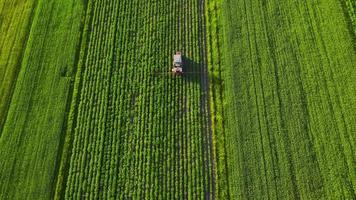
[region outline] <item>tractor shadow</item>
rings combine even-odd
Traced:
[[[203,86],[204,78],[208,76],[207,71],[208,70],[203,68],[206,67],[203,63],[201,63],[197,62],[186,56],[183,56],[183,72],[182,79],[186,82],[193,82],[202,86]]]
[[[215,74],[209,73],[208,66],[207,64],[194,61],[188,57],[183,55],[183,68],[184,74],[182,75],[182,79],[187,82],[193,82],[199,84],[202,89],[207,90],[208,88],[207,83],[208,85],[210,81],[211,82],[221,85],[222,83],[222,79],[220,78]]]

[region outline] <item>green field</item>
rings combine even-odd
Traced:
[[[223,199],[356,199],[356,159],[355,155],[356,109],[356,1],[350,0],[297,1],[235,0],[60,0],[0,0],[0,199]],[[172,67],[172,57],[176,50],[183,52],[184,76],[174,76],[168,73]]]
[[[53,194],[61,147],[61,141],[64,136],[66,113],[72,78],[75,73],[75,56],[76,48],[79,43],[81,13],[84,5],[69,0],[57,1],[53,0],[39,1],[26,1],[22,0],[12,1],[1,1],[1,27],[10,26],[18,26],[18,30],[22,30],[22,26],[26,27],[28,36],[23,36],[24,33],[9,29],[6,35],[11,36],[15,33],[20,35],[14,38],[12,43],[9,43],[10,39],[5,39],[1,51],[1,70],[12,71],[12,75],[5,74],[2,84],[5,92],[0,94],[11,96],[0,103],[10,105],[1,110],[0,119],[5,122],[1,129],[0,144],[0,199],[50,199]],[[17,62],[3,63],[7,55],[16,56]],[[21,16],[15,11],[6,13],[10,8],[22,10],[25,16]],[[24,21],[21,26],[16,21]],[[8,57],[14,60],[15,57]],[[25,14],[28,12],[33,14]]]
[[[212,164],[208,128],[207,97],[202,88],[204,81],[204,75],[196,75],[174,78],[167,74],[151,74],[155,71],[164,72],[170,71],[171,55],[178,49],[182,51],[186,58],[186,69],[192,72],[204,71],[205,62],[202,26],[204,13],[197,1],[187,0],[179,2],[151,0],[119,1],[108,0],[97,2],[89,0],[85,32],[85,43],[82,47],[78,73],[76,78],[75,95],[71,109],[73,116],[71,126],[72,134],[68,133],[71,151],[69,165],[63,173],[64,181],[59,182],[59,187],[64,184],[65,190],[65,198],[74,199],[86,197],[90,198],[151,199],[200,199],[212,197]]]
[[[352,23],[343,2],[331,0],[321,1],[264,1],[260,0],[246,1],[215,2],[222,17],[216,29],[220,32],[220,52],[215,53],[217,59],[221,59],[223,72],[224,88],[223,94],[226,143],[220,142],[220,146],[227,148],[227,173],[228,195],[233,199],[354,199],[356,187],[355,143],[356,121],[356,65],[355,36],[352,32]],[[350,13],[356,14],[350,9]]]

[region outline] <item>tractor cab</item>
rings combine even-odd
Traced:
[[[172,73],[176,75],[181,75],[183,72],[183,65],[181,52],[177,51],[173,57],[173,64]]]

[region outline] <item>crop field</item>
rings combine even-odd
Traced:
[[[89,198],[152,199],[200,199],[212,197],[212,166],[209,134],[208,130],[207,95],[204,91],[205,78],[204,37],[202,26],[204,13],[199,1],[186,0],[178,1],[137,0],[133,1],[103,0],[105,1],[89,1],[87,11],[85,44],[82,49],[79,66],[80,71],[76,79],[75,92],[72,109],[73,117],[71,141],[73,139],[67,179],[63,179],[65,198],[74,199],[85,197]],[[185,54],[186,70],[203,73],[174,79],[170,74],[156,74],[152,72],[169,72],[171,63],[171,57],[175,50],[181,50]]]
[[[300,0],[112,0],[0,0],[0,199],[233,199],[356,199],[356,137],[356,0],[322,0],[316,1]],[[183,57],[183,76],[176,76],[171,73],[173,54],[181,50]]]
[[[227,149],[227,170],[228,178],[225,185],[229,185],[223,194],[227,194],[232,199],[354,199],[356,187],[355,143],[356,123],[356,50],[351,18],[355,15],[353,1],[336,1],[332,0],[318,1],[264,1],[260,0],[244,1],[231,0],[225,2],[215,1],[215,5],[222,14],[220,25],[210,26],[226,34],[220,37],[221,48],[219,52],[214,52],[213,57],[222,60],[224,87],[224,104],[226,144],[223,139],[219,144]]]
[[[1,16],[1,53],[0,60],[1,93],[0,97],[1,101],[0,128],[0,199],[50,199],[55,184],[56,170],[58,163],[58,158],[63,132],[67,106],[67,100],[70,95],[69,90],[71,83],[71,73],[75,74],[73,70],[76,48],[79,43],[81,12],[83,5],[69,0],[57,1],[53,0],[37,1],[12,0],[8,1],[1,0],[0,6]]]

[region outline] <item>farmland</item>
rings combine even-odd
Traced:
[[[70,95],[69,90],[72,81],[71,76],[74,71],[74,67],[76,47],[79,43],[81,12],[83,5],[74,3],[70,0],[56,1],[29,1],[18,0],[14,1],[1,1],[1,39],[2,43],[1,54],[1,77],[3,77],[1,84],[1,105],[5,105],[0,114],[0,121],[4,122],[0,134],[0,199],[50,199],[53,192],[56,169],[58,165],[58,158],[63,130],[64,119],[66,118],[67,100]],[[16,5],[15,11],[6,13],[10,7]],[[27,36],[23,31],[29,31]],[[8,30],[5,26],[12,27]],[[4,69],[6,73],[2,74]],[[22,11],[23,15],[19,15]]]
[[[28,33],[31,26],[33,12],[35,5],[34,1],[23,1],[17,2],[15,1],[11,3],[7,2],[1,1],[0,6],[1,14],[2,18],[0,30],[1,35],[0,40],[0,50],[1,54],[0,61],[0,108],[0,133],[5,120],[9,105],[9,101],[11,96],[13,92],[14,85],[19,71],[20,65],[19,61],[20,61],[24,51],[24,47],[28,37]],[[14,3],[18,3],[18,5],[12,9]],[[15,31],[18,34],[14,34]]]
[[[182,51],[187,58],[186,68],[192,72],[204,72],[205,59],[202,26],[204,13],[198,1],[187,0],[178,2],[173,1],[144,1],[140,0],[123,2],[108,0],[106,1],[89,1],[87,13],[91,17],[86,20],[86,41],[79,62],[79,71],[76,78],[75,93],[72,106],[73,121],[70,125],[73,135],[69,135],[72,146],[70,159],[66,177],[59,184],[59,188],[64,184],[65,189],[58,189],[57,194],[64,193],[65,198],[74,199],[85,197],[91,198],[150,199],[182,199],[191,198],[195,199],[212,198],[212,166],[207,113],[207,98],[202,88],[204,83],[203,75],[193,75],[189,77],[173,78],[168,74],[154,75],[153,71],[166,72],[170,70],[171,56],[177,48]]]
[[[228,180],[224,182],[231,199],[265,199],[354,199],[356,186],[355,168],[356,96],[356,70],[355,35],[352,33],[355,27],[351,20],[355,13],[351,1],[273,1],[237,1],[231,0],[225,2],[215,1],[215,13],[224,15],[216,25],[211,25],[213,29],[212,33],[220,31],[220,43],[220,52],[212,51],[212,57],[221,61],[223,69],[222,76],[225,85],[223,95],[225,120],[224,127],[226,138],[216,145],[226,147]]]
[[[298,1],[292,0],[97,0],[76,1],[72,0],[0,0],[0,199],[355,199],[356,181],[355,139],[356,125],[356,6],[353,0]],[[182,51],[184,76],[171,75],[172,56],[177,51]]]

